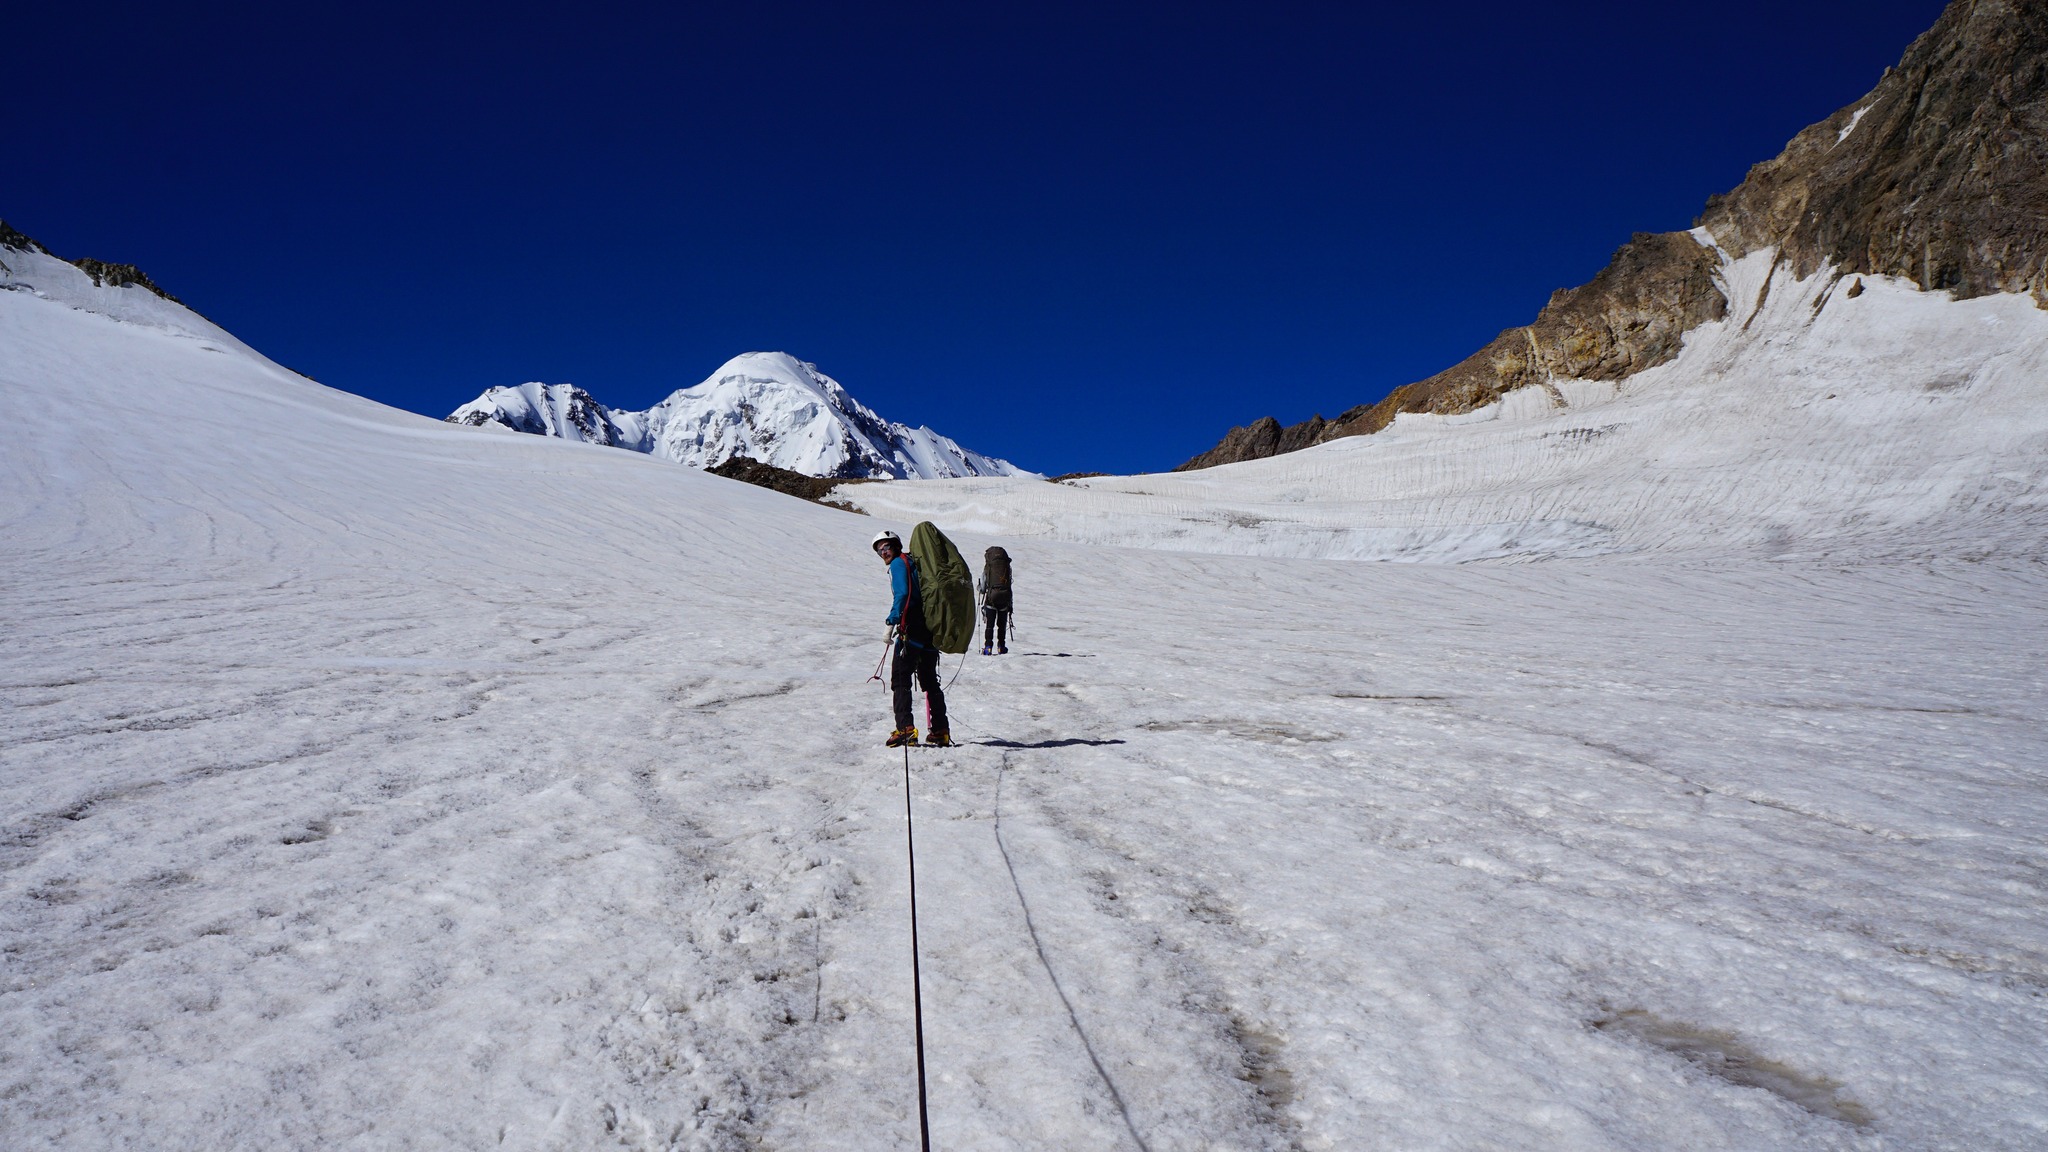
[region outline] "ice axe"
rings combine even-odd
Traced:
[[[880,680],[884,664],[886,663],[890,646],[893,641],[896,632],[896,628],[893,624],[885,637],[885,644],[874,674],[869,677],[867,682],[876,682]]]

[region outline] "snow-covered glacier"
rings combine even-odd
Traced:
[[[839,497],[874,514],[1010,535],[1189,551],[1380,560],[1532,559],[1626,553],[1741,555],[1851,562],[1879,559],[2042,557],[2048,543],[2048,314],[2028,294],[2000,293],[1959,301],[1896,278],[1819,270],[1803,279],[1765,250],[1720,262],[1719,285],[1741,308],[1687,333],[1677,359],[1617,382],[1557,378],[1460,416],[1405,413],[1380,433],[1335,440],[1299,452],[1190,472],[1075,480],[1059,484],[988,479],[841,488]]]
[[[675,392],[646,411],[613,411],[576,385],[535,383],[491,389],[447,417],[450,422],[472,426],[495,425],[517,431],[630,449],[698,468],[709,468],[741,455],[810,476],[861,478],[935,478],[1034,475],[1004,460],[971,451],[926,426],[913,427],[884,419],[814,365],[782,352],[753,352],[732,358],[698,385]]]
[[[1784,328],[1708,332],[1663,389],[1560,386],[1571,408],[1514,408],[1193,476],[1095,481],[1096,490],[1003,478],[856,487],[916,493],[990,485],[985,535],[960,516],[964,551],[1000,541],[1014,558],[1019,632],[1010,655],[947,666],[955,747],[910,758],[932,1142],[943,1149],[2035,1150],[2048,1126],[2048,696],[2028,378],[2032,316],[2004,301],[1892,305],[1876,284],[1861,295],[1896,338],[1826,361]],[[641,455],[546,437],[480,434],[325,388],[272,364],[182,307],[0,250],[0,635],[0,1145],[23,1148],[897,1149],[918,1146],[902,755],[879,746],[891,725],[872,671],[889,589],[866,543],[880,523]],[[1369,564],[1288,556],[1310,524],[1359,532],[1585,520],[1607,534],[1494,552],[1542,562]],[[1249,554],[1169,551],[1184,528]],[[1814,304],[1780,283],[1795,320]]]

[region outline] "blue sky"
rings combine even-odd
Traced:
[[[745,350],[786,350],[813,361],[879,411],[1044,472],[1161,470],[1209,447],[1231,424],[1333,413],[1447,366],[1599,269],[1631,232],[1678,229],[1798,130],[1860,96],[1942,10],[1935,0],[1730,0],[1705,8],[1634,3],[1331,5],[1268,1],[1242,4],[676,4],[524,10],[510,5],[35,5],[11,9],[7,147],[0,216],[62,254],[131,262],[254,346],[325,383],[438,417],[491,385],[572,380],[616,407],[642,407]]]

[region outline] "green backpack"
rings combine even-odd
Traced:
[[[975,595],[971,571],[955,545],[930,521],[917,523],[911,534],[908,551],[914,563],[925,620],[937,649],[945,653],[965,653],[971,644],[976,624]]]

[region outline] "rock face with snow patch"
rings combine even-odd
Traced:
[[[734,357],[699,385],[677,391],[645,412],[611,411],[578,386],[529,383],[516,388],[493,388],[446,419],[471,426],[495,424],[517,431],[586,441],[645,452],[697,468],[711,468],[735,457],[746,457],[806,476],[858,478],[936,478],[1030,474],[1008,462],[969,450],[926,427],[914,428],[882,418],[811,364],[784,353],[754,353]]]
[[[1557,292],[1531,324],[1508,329],[1460,364],[1326,421],[1321,417],[1284,428],[1270,418],[1230,431],[1217,446],[1179,466],[1187,470],[1269,456],[1348,436],[1377,433],[1403,412],[1449,415],[1475,411],[1516,390],[1571,379],[1616,381],[1675,358],[1684,333],[1737,309],[1746,317],[1761,311],[1762,299],[1728,300],[1715,280],[1720,261],[1771,248],[1802,279],[1828,267],[1835,278],[1859,274],[1894,276],[1963,299],[1998,292],[2028,292],[2048,307],[2048,0],[1953,0],[1930,31],[1920,37],[1868,95],[1797,135],[1778,158],[1756,165],[1739,188],[1710,199],[1695,231],[1636,235],[1588,285]]]
[[[2048,306],[2048,0],[1955,0],[1865,98],[1797,134],[1777,158],[1754,166],[1739,188],[1710,200],[1700,222],[1735,258],[1773,246],[1802,279],[1827,266],[1840,275],[1890,275],[1964,299],[2001,292],[2027,292]]]
[[[178,300],[135,266],[86,258],[66,260],[17,229],[0,220],[0,290],[24,293],[88,312],[206,342],[217,347],[258,355],[249,347]]]

